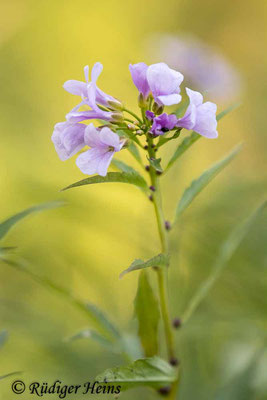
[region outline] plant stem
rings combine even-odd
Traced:
[[[167,290],[168,273],[167,266],[157,268],[157,273],[159,292],[160,304],[163,321],[168,354],[169,360],[173,359],[175,355],[174,346],[174,340],[170,316],[169,310]],[[150,171],[151,183],[155,189],[155,193],[154,191],[152,197],[157,222],[160,239],[161,243],[162,253],[168,255],[168,242],[167,233],[165,227],[165,221],[163,212],[162,207],[162,203],[159,179],[154,168],[150,167]],[[152,146],[152,138],[148,138],[148,149],[149,157],[155,157],[155,152]]]
[[[123,108],[123,112],[124,111],[131,115],[142,125],[142,121],[135,113],[130,110],[126,109],[128,108]]]

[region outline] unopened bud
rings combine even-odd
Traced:
[[[133,131],[136,130],[136,126],[133,124],[129,123],[127,126],[128,129]]]
[[[147,98],[146,100],[141,92],[138,97],[138,104],[140,108],[145,108],[147,105]]]
[[[123,122],[124,120],[122,113],[114,113],[113,112],[111,121],[117,123]]]
[[[137,130],[136,133],[138,135],[142,135],[144,132],[141,130]]]
[[[108,103],[108,107],[114,110],[118,111],[122,111],[123,109],[123,105],[119,100],[113,99],[115,100],[110,100],[106,103]]]
[[[162,114],[163,110],[164,110],[164,106],[161,106],[156,103],[154,103],[153,106],[153,112],[157,115]]]

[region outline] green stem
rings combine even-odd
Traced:
[[[124,111],[131,115],[142,125],[142,121],[135,113],[130,110],[126,109],[128,108],[123,108],[123,112]]]
[[[175,357],[174,340],[170,316],[168,302],[167,287],[168,277],[168,273],[167,266],[158,268],[157,273],[159,292],[160,304],[163,321],[169,361]],[[150,166],[150,171],[151,183],[155,190],[153,193],[153,202],[158,228],[161,243],[162,253],[168,255],[168,242],[167,233],[165,227],[165,221],[162,206],[161,192],[160,190],[159,179],[154,169]],[[148,138],[148,152],[150,157],[155,157],[155,152],[152,146],[152,138]]]

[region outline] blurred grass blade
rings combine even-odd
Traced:
[[[130,173],[137,173],[137,171],[133,168],[127,164],[120,160],[115,159],[114,158],[110,164],[118,169],[123,172]]]
[[[113,323],[109,320],[109,318],[94,304],[86,302],[85,305],[86,309],[90,312],[90,314],[94,315],[95,319],[101,324],[104,329],[112,335],[112,337],[116,338],[120,338],[121,337],[120,333]]]
[[[202,136],[197,133],[193,131],[189,136],[185,137],[181,143],[179,144],[170,160],[165,169],[165,173],[169,169],[182,154],[187,150],[198,140],[202,137]],[[240,105],[239,103],[230,106],[223,111],[217,115],[217,122],[229,113],[238,107]]]
[[[160,318],[160,314],[157,297],[155,295],[149,281],[147,271],[143,269],[140,273],[137,292],[134,303],[134,313],[137,318],[138,322],[138,334],[146,357],[150,357],[155,356],[158,352],[158,327]]]
[[[178,380],[178,370],[174,368],[166,361],[157,357],[152,358],[146,358],[137,360],[128,366],[118,367],[108,369],[103,373],[97,376],[95,380],[101,383],[112,383],[118,385],[120,385],[122,390],[126,390],[130,388],[141,386],[146,386],[158,389],[159,388],[168,386]]]
[[[175,215],[174,222],[175,223],[184,211],[191,203],[194,199],[208,184],[213,179],[222,171],[239,152],[241,149],[242,145],[238,145],[223,159],[213,165],[207,170],[202,173],[202,175],[192,182],[190,186],[185,190],[178,204]]]
[[[89,329],[85,329],[70,337],[65,340],[66,342],[70,342],[82,339],[90,339],[100,344],[105,349],[110,351],[115,352],[116,347],[112,342],[108,340],[97,332],[93,330]]]
[[[218,257],[212,270],[206,281],[204,281],[190,302],[182,317],[182,322],[185,324],[190,318],[201,302],[207,295],[209,291],[215,283],[222,273],[223,269],[227,266],[227,264],[250,229],[257,218],[263,211],[267,205],[267,201],[266,201],[261,205],[244,221],[236,227],[233,230],[222,245],[220,249]]]
[[[134,260],[130,266],[120,274],[120,279],[124,277],[127,273],[138,270],[150,267],[161,266],[168,265],[169,263],[169,257],[163,254],[160,254],[146,261],[139,259]]]
[[[231,112],[238,108],[241,104],[242,103],[237,103],[230,105],[230,106],[218,114],[216,120],[217,118],[217,122],[218,121]]]
[[[11,376],[17,375],[23,373],[20,371],[14,371],[16,372],[12,372],[5,375],[0,376],[0,380],[2,380]]]
[[[39,212],[59,207],[65,204],[64,202],[60,201],[54,201],[52,202],[45,203],[35,206],[31,207],[10,217],[1,223],[0,224],[0,240],[4,237],[13,226],[24,218],[35,212]]]
[[[64,190],[62,191],[76,187],[93,184],[102,183],[123,183],[132,184],[136,186],[143,191],[148,193],[149,189],[147,184],[144,178],[137,172],[125,173],[127,172],[110,172],[104,177],[97,175],[84,179],[68,186],[61,190]]]
[[[93,304],[84,302],[76,297],[68,290],[56,284],[50,280],[46,278],[42,277],[35,273],[31,270],[26,262],[21,260],[17,261],[1,258],[1,260],[10,266],[20,271],[24,272],[41,285],[47,289],[51,289],[56,292],[63,297],[68,301],[75,307],[81,311],[86,314],[87,317],[97,330],[108,338],[112,340],[117,340],[120,335],[119,330],[111,322],[104,313]]]
[[[5,330],[4,330],[0,332],[0,347],[1,347],[6,343],[8,336],[8,332]]]

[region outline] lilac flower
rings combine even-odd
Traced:
[[[76,123],[60,122],[55,125],[53,133],[51,138],[60,159],[64,161],[74,155],[83,148],[85,144],[84,141],[84,134],[86,126],[87,125]]]
[[[177,120],[176,126],[187,129],[192,129],[201,135],[210,138],[218,138],[217,125],[216,114],[217,108],[216,104],[211,102],[207,102],[203,103],[203,96],[198,92],[186,88],[187,95],[189,95],[190,103],[183,117]]]
[[[120,141],[119,136],[107,127],[101,129],[95,128],[93,124],[86,127],[84,138],[85,144],[92,148],[79,155],[76,161],[77,165],[83,173],[89,175],[97,173],[102,176],[104,176],[107,174],[107,170],[113,157],[116,152],[120,151],[125,141]]]
[[[173,114],[167,115],[169,114],[164,113],[160,115],[153,119],[153,124],[151,130],[154,135],[159,136],[157,135],[162,135],[175,127],[177,123],[177,117]]]
[[[147,98],[150,92],[150,88],[147,79],[147,71],[148,67],[145,63],[141,62],[133,65],[131,64],[130,63],[129,67],[132,78],[135,85],[139,91],[143,95],[145,99]]]
[[[140,63],[129,66],[133,81],[139,92],[143,94],[146,99],[151,91],[155,101],[159,106],[164,105],[169,106],[174,104],[178,104],[181,100],[180,91],[180,85],[183,80],[183,75],[177,71],[169,68],[167,64],[163,63],[159,63],[148,66],[144,63]]]
[[[111,121],[112,119],[112,112],[100,109],[99,105],[100,105],[116,110],[121,110],[122,106],[120,102],[113,97],[107,94],[97,87],[96,82],[103,69],[102,63],[97,62],[92,68],[91,77],[91,81],[89,82],[89,66],[84,66],[85,82],[74,80],[70,80],[65,82],[63,86],[65,90],[72,94],[81,96],[82,100],[76,107],[67,114],[66,119],[71,122],[77,122],[89,119],[99,119]],[[84,105],[88,105],[93,110],[78,112],[79,108]]]
[[[152,65],[148,67],[147,74],[147,80],[155,101],[159,105],[164,105],[168,106],[172,105],[177,104],[181,101],[180,90],[180,85],[184,78],[182,74],[174,70],[169,68],[167,64],[163,63],[158,63]]]

